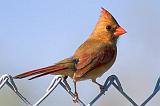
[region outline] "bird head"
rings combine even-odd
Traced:
[[[127,32],[119,25],[115,19],[107,10],[102,7],[101,10],[101,15],[95,28],[92,34],[92,35],[97,36],[101,38],[102,37],[103,39],[105,35],[109,40],[112,39],[116,39],[117,41],[117,38]]]

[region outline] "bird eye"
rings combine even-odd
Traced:
[[[109,25],[107,26],[106,27],[107,30],[111,30],[111,26]]]

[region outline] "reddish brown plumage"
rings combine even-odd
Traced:
[[[89,37],[76,51],[72,57],[73,58],[68,58],[61,61],[54,65],[36,70],[31,71],[15,76],[14,78],[23,78],[34,75],[37,75],[29,79],[32,79],[49,74],[58,74],[71,77],[73,79],[75,87],[75,96],[74,101],[76,101],[78,97],[78,95],[76,89],[76,82],[82,80],[90,79],[97,84],[96,79],[98,77],[99,77],[105,73],[113,64],[116,58],[117,52],[117,48],[116,46],[118,37],[127,32],[121,27],[120,27],[116,20],[114,18],[106,9],[102,8],[102,13],[98,21],[94,30]]]
[[[101,11],[104,16],[107,17],[112,15],[107,11],[107,10],[102,7],[101,6]]]
[[[46,72],[44,73],[49,72],[51,72],[49,71],[54,72],[59,71],[65,68],[61,67],[55,66],[50,66],[48,67],[47,67],[39,69],[34,70],[27,72],[24,73],[16,76],[13,78],[19,79],[23,78],[34,75],[43,73]]]

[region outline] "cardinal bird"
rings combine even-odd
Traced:
[[[103,87],[102,85],[97,82],[96,81],[97,78],[101,76],[112,66],[115,61],[117,53],[117,46],[116,46],[118,38],[123,34],[127,32],[119,25],[115,19],[106,9],[102,8],[101,9],[101,15],[93,31],[85,42],[77,49],[72,57],[68,58],[65,59],[53,65],[47,67],[34,70],[23,73],[14,77],[14,78],[19,79],[31,76],[34,76],[29,80],[42,76],[50,74],[55,75],[62,75],[66,77],[70,77],[73,79],[74,85],[75,90],[73,100],[75,102],[77,102],[78,98],[78,94],[76,88],[77,81],[80,81],[90,79],[101,88]]]

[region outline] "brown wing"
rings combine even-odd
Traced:
[[[90,41],[89,43],[93,42],[92,43],[94,44],[89,44],[89,45],[84,43],[78,50],[75,54],[76,55],[74,56],[79,58],[79,61],[76,66],[77,69],[74,75],[74,77],[81,77],[88,72],[94,69],[95,69],[95,68],[108,63],[115,57],[116,53],[116,46],[111,45],[102,43],[97,41]]]

